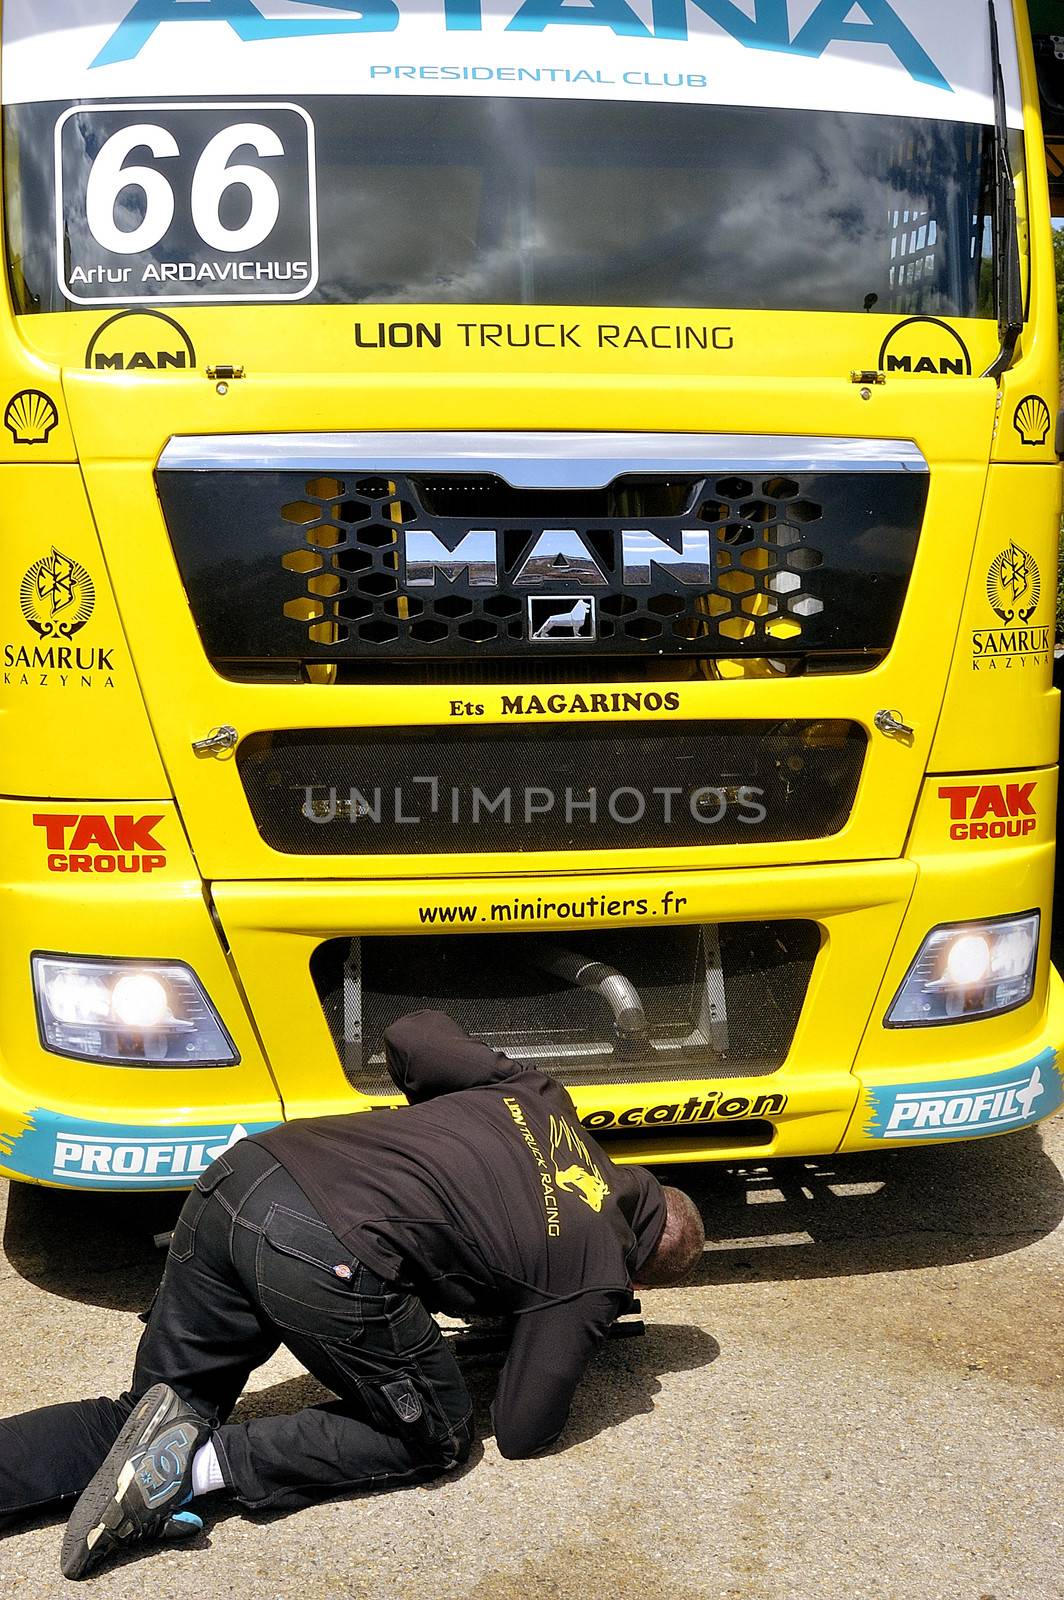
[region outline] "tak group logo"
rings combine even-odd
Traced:
[[[84,365],[90,370],[126,372],[169,371],[194,371],[196,367],[196,352],[190,336],[174,318],[161,312],[144,309],[130,309],[109,318],[93,333],[86,350]]]
[[[1045,445],[1052,423],[1052,419],[1049,407],[1040,396],[1030,395],[1020,402],[1014,415],[1014,426],[1024,446],[1035,448]]]
[[[138,817],[130,814],[117,814],[110,819],[100,814],[42,813],[33,815],[32,826],[43,829],[45,835],[48,871],[55,873],[91,873],[104,876],[115,875],[148,874],[165,868],[167,861],[166,849],[153,832],[164,820],[162,813]]]
[[[39,390],[27,389],[15,394],[6,408],[4,422],[16,445],[31,446],[47,443],[59,420],[58,409],[49,396]]]
[[[50,554],[33,564],[23,578],[20,590],[20,605],[26,621],[41,637],[70,639],[91,619],[95,603],[95,588],[91,577],[85,568],[53,546]]]
[[[1053,1113],[1064,1101],[1064,1080],[1058,1067],[1057,1052],[1050,1048],[1016,1069],[969,1079],[899,1086],[874,1086],[865,1091],[870,1117],[864,1132],[869,1139],[915,1142],[978,1137],[1033,1125]]]
[[[955,785],[939,787],[938,797],[950,805],[950,838],[955,841],[975,842],[996,839],[1024,837],[1034,832],[1037,826],[1037,814],[1033,798],[1038,785],[1034,781],[1023,784],[1013,783],[1005,785]]]

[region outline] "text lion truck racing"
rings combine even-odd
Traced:
[[[397,1104],[383,1057],[383,1029],[405,1011],[442,1007],[484,1041],[540,1064],[570,1087],[584,1123],[620,1157],[657,1163],[832,1153],[993,1135],[1035,1124],[1061,1105],[1064,1002],[1049,956],[1060,703],[1051,682],[1059,506],[1056,292],[1035,60],[1026,8],[998,0],[380,0],[5,0],[2,66],[6,264],[0,327],[2,406],[0,1169],[12,1178],[97,1191],[185,1187],[240,1135],[290,1118]]]

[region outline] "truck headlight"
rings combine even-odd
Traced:
[[[1030,999],[1033,990],[1039,947],[1040,913],[1036,911],[1019,916],[939,927],[927,936],[886,1017],[885,1026],[897,1028],[947,1024],[989,1017],[1013,1010]]]
[[[33,954],[31,962],[41,1041],[47,1051],[110,1064],[170,1067],[233,1064],[239,1056],[196,975],[184,963],[97,959]]]

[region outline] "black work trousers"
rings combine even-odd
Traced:
[[[196,1182],[176,1225],[165,1269],[137,1355],[131,1389],[117,1399],[91,1399],[54,1405],[0,1421],[0,1517],[37,1510],[75,1497],[88,1484],[141,1394],[163,1380],[217,1427],[213,1437],[226,1485],[249,1508],[292,1509],[349,1490],[397,1485],[433,1476],[467,1457],[471,1440],[471,1403],[452,1353],[420,1299],[380,1280],[332,1235],[300,1188],[263,1148],[245,1140],[228,1151]],[[282,1343],[338,1400],[293,1413],[230,1424],[226,1422],[252,1370],[268,1359]]]

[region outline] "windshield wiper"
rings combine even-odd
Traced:
[[[1001,348],[994,362],[983,375],[999,380],[1012,364],[1018,340],[1023,328],[1024,311],[1015,179],[1010,160],[1006,89],[1000,51],[1000,43],[995,0],[989,0],[989,16],[991,56],[994,85],[995,129],[995,212],[996,288]]]

